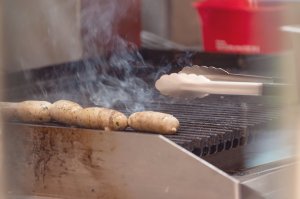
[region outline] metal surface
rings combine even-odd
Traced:
[[[271,172],[255,176],[247,180],[241,182],[241,195],[243,199],[277,199],[290,198],[294,198],[294,188],[292,185],[291,179],[293,179],[293,175],[296,171],[297,163],[293,163],[291,164],[281,165],[280,168],[273,168],[273,171]]]
[[[245,95],[258,96],[263,94],[262,89],[263,83],[257,82],[244,82],[222,81],[212,81],[205,76],[201,75],[181,73],[173,73],[171,74],[162,76],[156,81],[155,85],[156,89],[160,91],[161,94],[174,97],[193,98],[201,98],[206,96],[209,94],[234,95]]]
[[[177,134],[173,135],[167,135],[166,137],[181,146],[193,152],[199,156],[205,156],[240,146],[252,141],[257,135],[277,127],[278,126],[272,126],[279,120],[281,108],[280,104],[276,102],[276,98],[272,97],[251,97],[221,96],[210,96],[205,98],[188,101],[180,101],[167,103],[165,101],[148,102],[145,108],[147,110],[159,111],[171,114],[179,119],[181,126]],[[126,108],[119,108],[117,109],[130,115]]]
[[[203,75],[209,79],[211,80],[218,81],[225,81],[244,82],[253,82],[270,83],[274,83],[275,78],[261,76],[247,75],[230,73],[225,70],[221,68],[217,68],[212,66],[208,67],[207,66],[203,66],[193,65],[195,66],[188,67],[184,67],[179,73],[202,75]]]
[[[32,196],[51,198],[77,199],[86,198],[96,199],[101,198],[114,198],[118,199],[135,198],[198,198],[196,197],[215,199],[226,198],[230,199],[283,198],[280,196],[290,196],[291,188],[288,184],[284,184],[278,179],[283,177],[287,180],[291,178],[291,166],[296,165],[289,163],[279,164],[274,167],[257,168],[248,170],[249,175],[231,176],[207,162],[184,149],[160,135],[151,135],[123,132],[107,132],[74,128],[52,127],[37,125],[11,124],[6,126],[4,133],[6,156],[5,155],[6,175],[8,182],[6,193],[10,193],[8,199],[22,198],[26,199]]]
[[[119,132],[105,132],[101,131],[28,125],[7,125],[4,133],[6,154],[5,161],[8,183],[7,192],[11,195],[45,196],[49,197],[78,199],[85,198],[93,199],[119,198],[125,199],[144,198],[195,198],[200,197],[213,199],[222,198],[238,199],[240,195],[240,188],[237,180],[165,138],[161,136]]]

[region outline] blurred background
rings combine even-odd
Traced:
[[[154,87],[154,83],[161,75],[180,71],[184,66],[201,65],[219,67],[233,73],[261,76],[277,79],[279,83],[289,84],[289,89],[283,90],[279,96],[269,98],[262,97],[210,96],[206,99],[186,103],[211,103],[217,99],[213,106],[224,103],[226,107],[239,107],[236,111],[245,117],[253,113],[259,115],[248,117],[263,121],[252,145],[242,146],[232,154],[220,152],[221,155],[207,155],[195,149],[190,151],[248,186],[254,190],[255,194],[248,194],[248,188],[240,190],[248,196],[238,194],[237,198],[300,198],[298,187],[300,182],[300,169],[297,165],[300,139],[298,132],[299,126],[299,104],[300,24],[300,1],[260,0],[106,0],[1,0],[0,9],[0,29],[1,101],[11,101],[15,102],[33,99],[45,100],[53,102],[62,98],[76,101],[81,104],[111,107],[130,102],[134,105],[125,108],[129,112],[145,109],[147,98],[155,101],[158,94]],[[1,138],[0,161],[4,157],[3,179],[6,183],[9,191],[18,195],[33,195],[37,192],[42,195],[43,191],[42,186],[34,184],[28,188],[19,185],[25,182],[19,174],[22,166],[12,167],[18,160],[13,158],[19,153],[26,157],[31,155],[20,153],[23,141],[17,150],[11,150],[16,146],[6,130],[2,128]],[[247,117],[247,124],[232,127],[227,120],[224,125],[232,130],[248,128],[252,130],[256,128]],[[266,104],[267,109],[251,110],[251,106],[257,108]],[[264,184],[259,184],[257,176],[264,178]],[[272,176],[273,172],[281,171],[285,167],[284,172]],[[16,155],[11,157],[7,151],[12,151]],[[266,121],[277,120],[269,125]],[[243,175],[251,173],[251,178]],[[268,114],[260,116],[265,110]],[[221,163],[225,159],[229,164]],[[14,187],[14,178],[18,182]],[[35,186],[40,188],[33,191]],[[62,198],[71,198],[61,195]]]
[[[31,69],[72,60],[78,60],[85,56],[92,56],[92,52],[104,47],[104,38],[116,33],[126,40],[134,43],[138,47],[166,49],[177,49],[184,48],[199,51],[203,51],[235,53],[239,51],[247,54],[272,54],[283,51],[282,41],[282,34],[277,31],[278,26],[286,24],[295,24],[299,23],[296,10],[298,9],[297,1],[284,1],[285,6],[280,5],[283,1],[262,0],[258,1],[220,1],[216,0],[207,2],[187,0],[183,1],[171,0],[155,1],[139,0],[128,0],[123,2],[109,3],[105,1],[96,1],[34,2],[23,3],[17,0],[4,2],[3,22],[4,32],[4,45],[6,49],[4,59],[6,65],[11,65],[15,67],[7,67],[7,70]],[[261,42],[261,51],[229,50],[231,44],[227,43],[227,50],[213,48],[209,43],[214,39],[219,40],[219,45],[228,41],[237,35],[241,35],[244,39],[237,37],[235,43],[244,42],[249,44]],[[98,42],[92,50],[90,45],[91,40]],[[216,37],[227,37],[227,41]],[[287,10],[287,14],[282,14]],[[272,39],[267,39],[268,35]],[[243,21],[244,25],[239,21]]]

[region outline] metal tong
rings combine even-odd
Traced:
[[[187,74],[191,74],[202,75],[209,79],[213,81],[224,81],[245,82],[252,82],[273,83],[278,83],[282,81],[278,78],[269,77],[261,76],[248,75],[240,74],[236,74],[230,73],[227,71],[221,68],[217,68],[212,66],[206,67],[208,66],[202,66],[195,65],[191,66],[187,66],[182,69],[179,73],[179,74],[183,73]]]
[[[253,76],[236,74],[232,74],[222,69],[213,67],[197,66],[191,67],[185,67],[178,73],[173,73],[169,75],[164,75],[158,80],[156,82],[155,86],[162,94],[177,97],[194,98],[196,97],[201,98],[211,94],[234,95],[251,95],[255,96],[266,95],[280,95],[282,90],[288,86],[286,84],[274,83],[276,79],[267,77],[259,76]]]

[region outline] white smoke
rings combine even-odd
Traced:
[[[107,0],[103,1],[94,0],[90,0],[83,9],[82,14],[84,35],[83,42],[85,44],[86,56],[90,56],[99,61],[99,66],[91,66],[88,61],[86,65],[86,71],[89,75],[89,79],[86,84],[81,84],[80,89],[81,93],[88,92],[91,101],[95,104],[100,106],[111,107],[118,103],[126,104],[135,102],[133,107],[126,107],[132,111],[144,110],[144,102],[153,98],[153,86],[145,82],[142,78],[137,76],[134,72],[134,67],[146,68],[151,66],[146,66],[142,57],[138,52],[138,48],[133,44],[127,41],[120,36],[117,29],[122,18],[126,16],[128,9],[137,1],[131,0],[120,1],[114,0]],[[96,73],[100,67],[101,74]],[[101,57],[106,56],[104,59]]]
[[[133,7],[137,6],[137,0],[86,0],[80,9],[80,22],[71,30],[82,29],[81,35],[84,52],[83,63],[84,70],[71,67],[71,74],[77,73],[76,77],[68,77],[67,67],[60,66],[55,69],[54,77],[50,81],[40,80],[35,82],[34,88],[26,93],[27,98],[34,99],[54,101],[60,99],[67,99],[75,101],[84,105],[91,105],[90,101],[97,106],[112,107],[119,103],[124,104],[129,112],[137,111],[145,109],[145,104],[153,99],[156,92],[154,86],[154,80],[158,79],[161,75],[169,72],[172,67],[171,63],[167,62],[155,67],[145,63],[141,55],[137,46],[123,38],[118,34],[118,28],[121,24],[124,17],[126,17]],[[77,41],[77,34],[73,35],[68,32],[70,25],[72,20],[66,20],[67,16],[59,6],[51,5],[51,1],[48,1],[37,9],[41,9],[38,13],[44,13],[44,18],[51,28],[47,30],[47,34],[44,39],[46,43],[50,43],[59,50],[62,45],[66,46],[62,50],[64,54],[69,54],[70,58],[73,53],[72,45],[72,41]],[[73,11],[76,7],[73,2],[64,3],[64,9]],[[44,45],[38,38],[32,37],[29,43]],[[33,21],[26,21],[26,25],[30,28],[35,27]],[[187,54],[181,61],[180,57],[178,63],[183,66],[183,62],[191,55]],[[25,76],[30,82],[33,78],[30,74],[25,72]],[[64,45],[57,41],[68,40],[68,45]],[[58,34],[53,38],[56,28],[53,27],[59,27]],[[50,55],[42,60],[52,60]],[[136,71],[146,71],[142,75]],[[30,58],[41,57],[43,56],[29,56]],[[34,34],[34,28],[28,32]],[[43,52],[44,57],[49,54]],[[60,35],[60,39],[54,39]],[[47,7],[56,9],[46,9]],[[42,50],[36,50],[35,51],[42,52]],[[48,65],[52,64],[47,61]],[[140,20],[132,18],[132,20]]]

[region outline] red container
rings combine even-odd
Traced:
[[[194,5],[202,20],[202,33],[204,45],[204,50],[210,52],[242,53],[243,54],[263,54],[276,53],[282,51],[284,48],[282,42],[282,38],[283,34],[280,30],[280,26],[282,25],[282,16],[284,9],[284,7],[278,4],[260,4],[255,0],[205,0],[207,1],[196,3]]]

